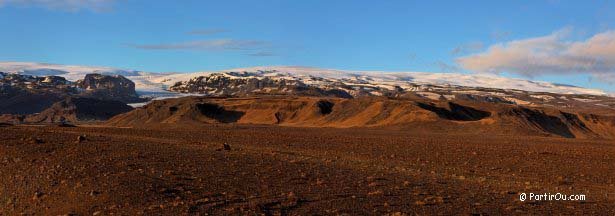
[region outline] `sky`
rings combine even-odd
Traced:
[[[615,92],[615,2],[602,0],[594,1],[535,0],[521,1],[411,1],[407,0],[369,1],[321,0],[299,1],[264,0],[258,1],[224,1],[184,0],[180,1],[110,0],[0,0],[0,61],[18,61],[81,65],[106,66],[154,72],[184,72],[207,71],[256,66],[289,65],[351,70],[406,71],[471,73],[495,73],[503,76],[568,84]]]

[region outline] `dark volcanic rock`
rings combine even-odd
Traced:
[[[83,80],[79,80],[76,85],[81,88],[86,90],[80,95],[87,97],[91,97],[99,99],[110,100],[116,100],[128,103],[133,102],[139,102],[144,100],[139,98],[135,90],[135,84],[130,80],[120,75],[113,75],[113,76],[97,74],[87,74]]]
[[[329,101],[323,100],[319,100],[321,101],[318,101],[316,105],[317,105],[321,114],[325,115],[330,114],[333,110],[334,103],[333,103]]]
[[[565,121],[558,117],[553,115],[550,115],[541,110],[533,109],[522,107],[516,107],[500,114],[514,117],[521,120],[525,124],[530,127],[534,127],[540,130],[551,134],[555,134],[564,137],[570,138],[574,138],[575,136],[567,125]]]
[[[436,113],[439,117],[450,120],[465,121],[477,121],[488,117],[492,114],[490,112],[486,111],[479,110],[474,108],[465,106],[451,102],[448,103],[448,108],[438,107],[433,104],[429,104],[418,102],[417,105],[422,108]]]
[[[77,138],[76,142],[79,143],[80,143],[86,140],[86,136],[84,135],[79,135]]]

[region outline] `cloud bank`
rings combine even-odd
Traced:
[[[582,74],[587,74],[601,81],[610,82],[615,82],[615,31],[608,31],[596,34],[586,39],[574,41],[568,40],[570,33],[570,29],[565,29],[553,33],[547,36],[517,40],[496,44],[491,46],[481,53],[473,54],[457,58],[456,62],[464,69],[480,73],[499,73],[506,72],[518,74],[530,77],[551,74],[559,75]]]
[[[41,7],[54,10],[70,11],[74,12],[84,10],[99,11],[103,11],[111,9],[111,7],[115,0],[0,0],[0,7],[7,5],[13,5],[31,7]]]

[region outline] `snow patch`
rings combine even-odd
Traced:
[[[530,97],[543,100],[545,101],[549,101],[555,99],[553,96],[547,95],[530,95]]]
[[[596,102],[600,102],[601,100],[590,99],[580,98],[572,98],[575,100],[588,103]]]
[[[441,95],[436,93],[430,92],[417,92],[416,94],[422,97],[427,98],[433,100],[440,100]]]
[[[516,98],[510,97],[504,97],[504,99],[518,105],[531,105],[532,103],[527,101],[521,100]]]

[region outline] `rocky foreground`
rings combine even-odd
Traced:
[[[199,128],[131,129],[125,128],[6,126],[0,127],[3,137],[0,143],[0,198],[0,214],[75,215],[144,214],[148,215],[211,214],[283,214],[294,215],[317,214],[383,215],[446,214],[580,214],[615,215],[615,146],[611,140],[508,136],[482,136],[446,133],[429,133],[413,130],[338,129],[213,125]],[[586,194],[586,201],[519,201],[519,193],[532,193]]]

